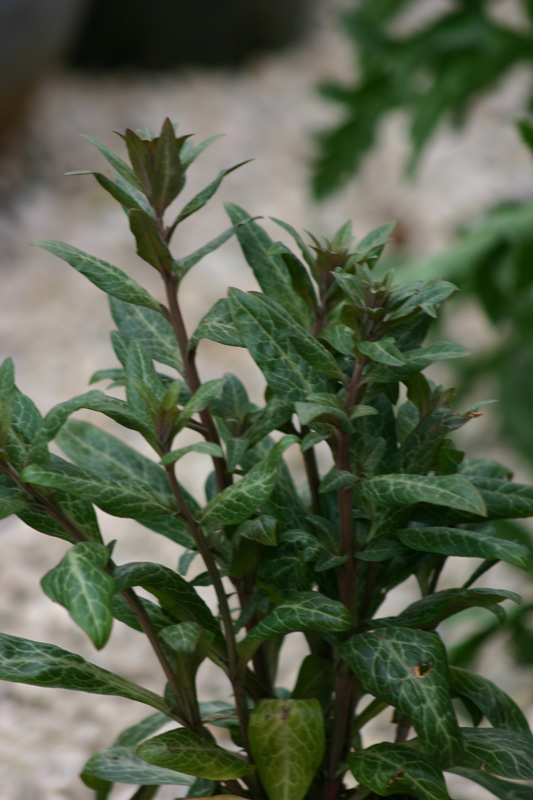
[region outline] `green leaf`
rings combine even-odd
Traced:
[[[504,729],[488,728],[463,728],[464,748],[464,754],[458,766],[474,769],[482,769],[487,772],[494,773],[506,778],[529,780],[533,779],[533,763],[531,757],[533,750],[533,735]]]
[[[389,222],[378,227],[363,237],[357,246],[356,257],[358,260],[362,260],[364,256],[368,254],[372,251],[385,245],[390,239],[396,225],[396,222]]]
[[[144,718],[139,722],[123,730],[115,739],[114,746],[121,747],[131,747],[139,743],[153,734],[170,721],[167,715],[160,712],[156,712]]]
[[[177,428],[181,431],[194,414],[206,408],[220,393],[225,380],[223,378],[208,381],[202,384],[184,406],[179,416]]]
[[[506,781],[489,774],[480,769],[471,769],[460,767],[455,767],[448,771],[472,781],[477,783],[501,800],[533,800],[533,787],[530,787]]]
[[[0,519],[22,512],[29,504],[29,497],[14,484],[8,485],[3,485],[3,477],[0,477]],[[9,482],[5,479],[6,484]]]
[[[102,539],[94,508],[89,502],[60,491],[54,491],[54,503],[59,507],[66,518],[71,520],[84,534],[89,540],[98,543],[102,543]],[[66,530],[43,510],[30,507],[17,513],[21,520],[31,527],[40,532],[74,543],[74,540]]]
[[[406,362],[406,358],[396,346],[392,337],[387,337],[378,341],[362,341],[357,346],[358,351],[372,360],[381,363],[393,366],[403,366]]]
[[[253,765],[241,759],[210,741],[188,730],[182,728],[164,733],[145,742],[137,748],[137,754],[144,760],[156,766],[178,771],[191,775],[216,780],[226,780],[239,778],[250,773],[254,769]]]
[[[191,337],[189,344],[189,349],[195,349],[202,337],[225,345],[240,347],[244,347],[244,343],[241,335],[239,331],[236,327],[230,312],[227,299],[221,297],[202,319]]]
[[[112,602],[112,609],[113,617],[124,624],[133,629],[144,634],[143,629],[137,617],[125,600],[121,595],[114,595]],[[175,623],[175,617],[161,609],[157,604],[153,603],[145,598],[141,597],[139,599],[154,627],[158,632],[164,628]]]
[[[340,408],[331,405],[312,402],[295,402],[295,408],[302,425],[308,425],[313,421],[330,423],[342,428],[345,432],[351,432],[352,428],[348,415]]]
[[[208,147],[213,143],[224,136],[224,134],[219,134],[209,137],[198,145],[194,146],[191,140],[187,139],[182,147],[181,154],[182,162],[184,169],[188,169],[191,163]]]
[[[102,396],[102,392],[93,390],[73,398],[72,399],[54,406],[46,415],[44,419],[43,434],[46,442],[53,440],[70,415],[76,411],[91,405],[92,401],[98,401]]]
[[[249,220],[245,220],[227,229],[221,234],[208,242],[187,256],[174,260],[174,272],[180,280],[187,274],[190,269],[206,256],[220,247],[232,236],[240,225],[246,225]]]
[[[276,518],[266,515],[262,515],[254,519],[242,522],[237,531],[238,535],[266,546],[276,546],[277,542],[278,528],[278,522]]]
[[[303,800],[323,757],[325,747],[324,718],[319,702],[315,699],[298,700],[294,699],[267,699],[259,702],[250,715],[249,734],[251,752],[262,783],[270,800]]]
[[[497,686],[486,678],[456,667],[451,667],[449,674],[451,695],[465,698],[476,706],[483,714],[493,727],[512,730],[529,735],[530,731],[528,723],[523,713],[515,702]]]
[[[105,478],[100,474],[86,471],[65,462],[37,465],[31,465],[24,470],[21,476],[24,481],[35,485],[56,488],[93,503],[108,513],[118,517],[138,518],[177,514],[176,510],[154,494],[150,487],[136,480],[117,482]]]
[[[158,231],[156,221],[149,214],[142,210],[132,209],[129,215],[129,222],[131,230],[135,238],[137,246],[137,254],[146,262],[152,266],[163,275],[168,275],[172,270],[174,260],[166,243]]]
[[[403,555],[407,551],[401,543],[393,539],[381,538],[372,540],[364,549],[357,553],[357,557],[364,561],[378,562],[387,561],[395,557]]]
[[[69,420],[60,432],[56,441],[69,458],[82,468],[96,472],[104,478],[119,482],[140,481],[149,487],[170,506],[173,502],[173,498],[164,469],[116,438],[92,424],[75,420]],[[140,519],[141,524],[190,549],[194,548],[194,543],[186,524],[176,516],[158,515],[151,517],[144,517]],[[182,489],[185,493],[187,504],[193,515],[198,511],[195,501]]]
[[[270,387],[286,402],[306,400],[309,394],[317,392],[326,392],[328,388],[327,378],[310,365],[307,359],[302,356],[292,339],[287,326],[280,326],[279,321],[272,316],[271,308],[260,301],[256,295],[251,295],[231,288],[228,295],[230,312],[252,357],[263,373]]]
[[[414,602],[401,612],[399,616],[379,621],[410,627],[422,627],[427,626],[434,627],[445,619],[468,608],[475,607],[491,608],[496,604],[506,600],[510,600],[518,604],[522,601],[520,596],[515,593],[506,590],[453,588],[434,593]]]
[[[49,456],[48,450],[41,437],[43,422],[41,414],[31,399],[22,393],[15,387],[11,408],[11,421],[4,446],[11,464],[20,471],[29,463],[40,461],[49,461]]]
[[[94,284],[108,294],[130,303],[148,308],[160,312],[160,303],[143,288],[121,270],[108,263],[67,244],[53,241],[41,241],[34,244],[46,250],[65,261],[86,277]]]
[[[349,768],[356,780],[380,796],[411,794],[421,800],[450,800],[442,774],[421,754],[404,745],[393,744],[385,742],[356,753],[350,753],[348,757]]]
[[[102,668],[88,662],[80,656],[53,645],[29,640],[0,633],[0,679],[44,687],[69,689],[97,694],[120,696],[147,704],[161,710],[166,707],[164,701],[154,693]]]
[[[206,454],[220,458],[224,456],[220,445],[214,443],[201,441],[170,452],[164,456],[160,463],[164,466],[172,464],[181,459],[185,455],[190,452],[194,452]]]
[[[163,629],[160,633],[160,637],[176,654],[179,674],[188,673],[193,679],[198,668],[208,654],[213,636],[212,634],[207,634],[199,624],[191,621],[187,621]]]
[[[130,340],[140,343],[152,359],[166,365],[173,367],[183,375],[183,365],[178,346],[170,323],[158,312],[122,301],[114,297],[109,298],[112,316],[121,333]]]
[[[353,487],[360,479],[348,471],[332,468],[321,481],[319,491],[321,493],[325,493],[333,491],[337,491],[341,489]]]
[[[310,320],[310,311],[305,302],[293,289],[290,272],[281,255],[269,255],[269,250],[273,243],[265,231],[251,219],[251,215],[238,206],[227,202],[225,208],[232,223],[236,226],[239,222],[250,221],[247,225],[240,227],[236,234],[247,262],[252,269],[259,285],[264,293],[279,303],[288,313],[291,317],[295,317],[302,321]]]
[[[172,124],[167,117],[163,124],[159,138],[153,140],[155,147],[155,162],[150,177],[150,200],[157,213],[161,214],[179,194],[184,184],[184,168],[181,160],[180,153],[185,137],[177,138]]]
[[[106,644],[111,632],[113,619],[111,611],[111,603],[114,592],[114,581],[105,570],[110,554],[107,547],[91,542],[79,542],[69,550],[58,566],[46,573],[41,582],[42,589],[51,599],[67,608],[72,618],[89,636],[98,650]]]
[[[525,518],[533,515],[533,487],[503,480],[484,478],[473,476],[469,479],[482,496],[487,509],[487,515],[489,519],[504,519]]]
[[[165,611],[167,611],[180,621],[192,621],[197,623],[205,630],[213,633],[216,642],[224,649],[225,643],[219,625],[206,604],[191,585],[176,572],[162,565],[149,562],[133,562],[116,568],[113,573],[116,591],[120,592],[136,586],[141,586],[156,597]]]
[[[84,134],[80,135],[97,147],[97,148],[116,171],[123,178],[140,192],[144,194],[144,187],[130,167],[118,156],[105,145],[91,136]]]
[[[462,753],[461,733],[453,710],[448,683],[448,668],[445,648],[437,634],[397,627],[381,629],[374,633],[366,633],[355,635],[340,647],[341,655],[360,680],[365,691],[397,708],[413,725],[418,735],[421,752],[436,766],[444,767],[457,762]]]
[[[12,358],[6,358],[2,363],[0,367],[0,444],[3,445],[6,440],[8,432],[11,426],[12,415],[16,389],[14,379],[14,364]]]
[[[82,777],[87,776],[118,783],[150,786],[157,785],[180,785],[191,786],[194,780],[190,777],[172,770],[150,765],[144,760],[136,755],[134,746],[114,745],[113,747],[101,750],[90,757],[83,768]]]
[[[294,631],[307,630],[332,632],[348,630],[352,623],[352,618],[347,608],[341,603],[324,596],[317,592],[302,592],[281,603],[249,632],[245,639],[239,645],[239,650],[246,655],[256,649],[255,645],[265,640]]]
[[[398,531],[398,537],[403,544],[415,550],[453,556],[476,557],[480,558],[501,560],[527,570],[528,566],[528,552],[522,545],[480,532],[454,528],[438,527],[419,527]]]
[[[226,176],[235,170],[248,163],[251,160],[246,160],[230,168],[220,171],[216,179],[190,200],[178,215],[172,226],[172,229],[182,221],[203,207],[207,202],[215,193]]]
[[[469,480],[460,475],[451,475],[432,477],[405,474],[377,475],[359,484],[358,490],[364,499],[380,506],[400,505],[407,506],[419,503],[427,503],[435,505],[441,505],[486,517],[486,508],[480,493]]]
[[[204,509],[199,518],[201,522],[208,520],[223,524],[235,524],[245,521],[259,507],[266,501],[274,489],[283,452],[290,446],[299,441],[297,436],[288,435],[275,445],[265,459],[254,466],[239,482],[228,487],[212,499]]]
[[[334,667],[331,661],[327,659],[313,654],[308,654],[302,661],[294,689],[291,694],[292,699],[303,699],[316,698],[320,703],[323,709],[327,709],[330,703],[334,687]]]
[[[304,242],[302,238],[296,230],[291,225],[276,218],[272,217],[270,219],[288,232],[292,236],[299,248],[305,261],[310,268],[313,274],[314,274],[316,260],[311,250]]]

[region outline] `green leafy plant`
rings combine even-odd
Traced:
[[[275,220],[295,240],[299,255],[270,237],[243,209],[228,204],[231,227],[187,257],[175,258],[168,247],[180,223],[207,203],[229,170],[224,170],[167,224],[164,212],[182,191],[189,166],[210,141],[195,146],[166,120],[159,135],[126,131],[124,139],[132,166],[95,141],[115,171],[112,178],[95,172],[97,180],[125,209],[140,257],[161,275],[164,304],[113,265],[63,243],[40,242],[108,294],[117,329],[111,337],[119,365],[92,376],[125,390],[125,400],[93,390],[56,406],[43,418],[32,401],[17,389],[10,358],[0,368],[0,513],[15,514],[36,530],[71,544],[60,564],[45,575],[41,585],[50,599],[63,605],[98,649],[107,644],[114,618],[145,634],[163,669],[160,695],[55,646],[0,634],[0,679],[121,696],[150,706],[153,712],[87,761],[81,777],[100,799],[109,797],[115,783],[137,785],[133,798],[152,798],[162,784],[184,786],[188,797],[248,798],[252,800],[373,800],[380,797],[449,800],[443,770],[468,778],[504,800],[533,798],[533,789],[510,781],[531,779],[533,739],[524,715],[511,698],[485,678],[449,664],[438,624],[468,608],[485,608],[501,619],[503,602],[521,599],[506,589],[474,588],[475,581],[499,560],[528,569],[528,548],[498,536],[491,522],[533,515],[533,488],[511,482],[508,470],[494,462],[466,459],[450,435],[478,414],[477,406],[459,412],[452,407],[454,393],[434,384],[422,372],[434,362],[466,355],[464,347],[445,341],[423,342],[440,305],[456,288],[442,278],[400,286],[372,271],[394,227],[388,223],[355,243],[347,223],[328,241],[311,236],[309,245],[289,224]],[[206,313],[191,337],[186,331],[178,292],[190,268],[234,234],[262,291],[231,290]],[[112,515],[132,519],[175,542],[177,567],[150,562],[114,564],[111,544],[102,540],[94,505]],[[196,364],[197,345],[205,339],[247,349],[266,381],[264,406],[251,403],[244,385],[233,374],[202,383]],[[81,407],[97,411],[141,435],[154,451],[152,460],[95,425],[70,418]],[[193,451],[213,460],[204,493],[188,494],[177,478],[176,463]],[[302,630],[307,646],[292,686],[279,686],[277,665],[284,637]],[[197,669],[207,657],[233,687],[226,703],[198,696]],[[388,593],[415,575],[421,596],[394,616],[378,615]],[[464,585],[439,589],[439,579],[448,556],[480,558]],[[393,742],[373,742],[368,725],[389,708]],[[305,467],[307,485],[298,487],[283,456],[287,450]],[[216,607],[209,607],[196,591],[200,584],[214,587]],[[190,561],[201,557],[206,571],[187,580]],[[196,443],[182,444],[180,432],[197,433]],[[69,461],[48,451],[53,440]],[[459,700],[468,713],[468,726],[458,712]],[[139,597],[137,586],[155,599]]]
[[[341,106],[344,112],[341,122],[318,136],[319,152],[314,165],[313,191],[320,199],[337,190],[350,176],[358,171],[363,158],[375,142],[380,123],[390,112],[400,109],[409,115],[412,150],[407,172],[413,172],[426,145],[443,119],[452,119],[457,127],[463,123],[473,100],[495,88],[499,81],[518,65],[531,65],[533,54],[533,2],[522,0],[523,26],[519,29],[494,18],[492,11],[498,4],[490,0],[460,0],[409,32],[397,26],[403,14],[416,8],[419,0],[354,0],[353,7],[342,19],[344,30],[356,49],[357,75],[351,86],[334,82],[321,86],[321,95]]]

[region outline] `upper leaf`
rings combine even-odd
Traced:
[[[156,311],[160,311],[160,303],[154,298],[142,287],[121,270],[104,261],[86,253],[74,247],[64,243],[52,241],[41,241],[34,244],[49,251],[68,263],[106,293],[132,304],[146,307]]]
[[[460,475],[448,475],[437,477],[403,474],[378,475],[359,484],[358,490],[365,500],[372,502],[380,506],[397,505],[412,505],[418,503],[427,503],[435,505],[441,505],[483,516],[487,514],[484,502],[479,492],[469,480]]]
[[[500,560],[528,570],[528,552],[522,545],[480,532],[454,528],[438,527],[419,527],[398,531],[398,538],[405,545],[419,551],[439,553],[451,556],[465,556]]]
[[[183,374],[183,364],[171,325],[161,314],[149,309],[119,300],[115,297],[109,297],[112,316],[121,333],[130,340],[138,342],[154,360],[167,365],[173,367]]]

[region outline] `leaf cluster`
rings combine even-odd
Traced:
[[[450,665],[439,624],[471,607],[486,609],[501,621],[504,602],[521,602],[513,591],[473,587],[478,577],[500,560],[526,570],[531,554],[525,545],[501,537],[493,523],[533,515],[533,488],[511,482],[508,470],[493,462],[467,459],[453,442],[452,433],[478,416],[477,408],[458,410],[453,392],[435,384],[423,373],[432,363],[466,355],[464,347],[447,341],[424,342],[431,323],[456,286],[440,278],[398,286],[374,270],[394,226],[384,225],[357,241],[347,223],[329,240],[310,234],[308,244],[287,222],[273,221],[296,242],[294,250],[272,239],[241,207],[227,205],[231,227],[187,258],[174,258],[169,243],[178,226],[213,195],[228,169],[185,205],[169,225],[164,214],[184,188],[187,169],[207,143],[195,147],[166,119],[160,134],[126,132],[124,139],[132,166],[95,141],[115,171],[113,178],[97,174],[97,180],[124,207],[140,256],[162,276],[163,302],[112,265],[63,243],[41,243],[108,294],[116,330],[111,334],[118,365],[98,372],[91,381],[110,380],[124,398],[92,390],[56,406],[43,417],[32,401],[17,389],[10,358],[0,366],[0,516],[15,514],[37,531],[66,540],[69,546],[61,563],[42,578],[44,593],[65,607],[98,649],[107,644],[115,619],[146,636],[162,667],[161,692],[155,693],[52,645],[0,634],[0,679],[121,696],[149,705],[153,713],[88,760],[81,777],[100,799],[109,797],[115,783],[137,785],[133,798],[153,797],[160,785],[183,785],[191,797],[242,797],[251,800],[359,800],[389,796],[450,800],[442,772],[457,772],[502,797],[532,798],[533,790],[509,780],[531,780],[532,734],[520,709],[500,688],[469,670]],[[235,234],[261,291],[228,290],[188,336],[180,303],[180,285],[191,266]],[[96,519],[95,506],[111,515],[131,519],[176,543],[176,567],[146,561],[116,565]],[[265,405],[252,404],[243,383],[231,374],[202,383],[195,357],[203,339],[246,349],[265,379]],[[94,410],[139,433],[154,450],[150,459],[100,427],[71,417],[80,407]],[[307,648],[292,686],[279,686],[279,656],[285,635],[303,631]],[[211,659],[232,687],[228,702],[206,702],[197,691],[197,672],[204,659]],[[189,495],[179,481],[180,463],[192,451],[213,462],[204,494]],[[414,575],[421,597],[393,617],[378,614],[388,592]],[[439,589],[439,576],[448,556],[480,559],[464,586]],[[365,725],[389,707],[396,741],[369,745]],[[284,457],[289,447],[305,468],[307,485],[298,487]],[[197,587],[212,586],[217,603],[207,605]],[[194,558],[202,560],[204,572],[187,577]],[[185,428],[197,438],[191,445],[179,441]],[[470,725],[458,713],[458,700],[468,712]],[[234,744],[214,736],[223,727]],[[52,440],[67,458],[49,452]]]

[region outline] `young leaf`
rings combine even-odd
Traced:
[[[218,444],[202,441],[186,446],[174,451],[172,451],[165,455],[161,461],[161,465],[166,466],[176,462],[189,452],[194,452],[207,454],[219,458],[223,457],[222,448]]]
[[[187,256],[175,260],[173,270],[180,280],[187,274],[190,269],[206,256],[220,247],[232,236],[240,225],[245,225],[251,220],[245,220],[227,229],[221,234],[208,242]]]
[[[408,506],[418,503],[426,503],[445,506],[481,516],[487,515],[484,501],[480,493],[471,482],[460,475],[449,475],[437,477],[430,477],[418,475],[398,474],[379,475],[360,483],[358,489],[364,499],[379,506],[402,505]]]
[[[350,770],[358,782],[369,788],[381,797],[408,793],[422,800],[450,800],[442,774],[421,754],[408,747],[384,742],[358,752],[349,754],[348,761]]]
[[[276,518],[266,515],[261,515],[255,519],[244,521],[239,527],[237,531],[238,535],[266,546],[276,546],[277,542],[278,526],[278,522]]]
[[[213,181],[199,193],[195,197],[190,200],[178,215],[172,226],[173,229],[186,218],[202,208],[215,193],[224,179],[224,177],[240,167],[248,163],[251,160],[246,160],[230,168],[221,171],[215,180]]]
[[[526,734],[531,733],[527,720],[517,704],[504,692],[497,686],[486,678],[456,667],[451,667],[449,674],[451,695],[466,699],[477,707],[487,719],[494,728],[503,728]]]
[[[108,294],[135,305],[142,306],[160,312],[160,303],[143,288],[121,270],[102,260],[88,254],[74,247],[64,243],[51,241],[41,241],[34,244],[47,250],[65,261],[86,277],[94,284]]]
[[[208,520],[223,524],[234,524],[239,523],[250,517],[252,513],[266,501],[274,489],[283,452],[290,446],[298,442],[298,436],[288,435],[275,445],[265,459],[257,464],[237,483],[230,486],[216,496],[209,502],[200,515],[200,522]]]
[[[372,251],[385,245],[389,241],[397,222],[389,222],[378,227],[363,237],[357,246],[356,255],[357,259],[361,260]]]
[[[163,275],[168,275],[172,270],[174,260],[165,242],[158,231],[156,221],[149,214],[142,210],[132,209],[129,215],[129,222],[131,230],[136,240],[137,246],[137,254],[146,262],[152,266]]]
[[[13,405],[15,398],[14,365],[11,358],[6,358],[0,366],[0,444],[4,444],[11,425]]]
[[[225,379],[216,379],[205,382],[201,385],[183,408],[178,419],[178,431],[184,427],[194,414],[206,408],[220,393]]]
[[[111,633],[112,623],[111,601],[115,590],[112,577],[105,571],[109,558],[109,550],[105,546],[89,542],[80,542],[70,549],[57,567],[46,573],[41,582],[42,589],[51,599],[67,608],[72,618],[89,636],[98,650],[105,646]]]
[[[260,701],[250,715],[249,734],[251,751],[262,783],[270,800],[303,800],[310,786],[322,759],[325,747],[324,720],[322,710],[317,699],[296,700],[292,699],[269,699]]]
[[[111,312],[114,320],[121,333],[130,340],[140,343],[152,359],[168,366],[174,367],[179,373],[183,375],[183,364],[171,325],[160,313],[129,303],[124,302],[114,297],[109,298]]]
[[[341,655],[360,680],[363,687],[367,692],[396,707],[413,725],[419,737],[420,750],[434,765],[444,767],[457,762],[463,752],[461,734],[453,709],[448,683],[446,650],[437,634],[397,627],[389,627],[376,632],[355,635],[340,647]]]
[[[211,741],[183,728],[159,735],[146,741],[137,748],[137,755],[144,760],[153,765],[200,777],[216,780],[226,780],[239,778],[250,773],[254,769],[253,765],[239,758]]]
[[[97,752],[91,756],[84,766],[82,773],[82,779],[86,776],[119,783],[149,786],[170,785],[177,785],[192,786],[193,778],[175,771],[151,765],[136,755],[134,746],[116,745]]]
[[[155,157],[153,169],[150,176],[150,199],[155,211],[160,215],[177,196],[180,192],[184,183],[184,168],[181,161],[180,153],[185,137],[177,138],[172,124],[167,117],[163,124],[159,138],[153,140],[155,147]]]
[[[241,335],[239,331],[236,327],[229,309],[228,300],[221,297],[202,319],[191,337],[189,344],[189,349],[194,351],[202,337],[225,345],[243,347],[244,343]]]
[[[196,622],[205,630],[213,634],[216,642],[224,648],[224,640],[219,626],[208,607],[192,586],[176,572],[162,565],[149,562],[135,562],[118,567],[114,570],[113,576],[117,593],[136,586],[141,586],[147,591],[156,596],[160,603],[162,608],[170,613],[179,620]]]
[[[162,698],[124,678],[86,661],[80,656],[53,645],[29,640],[0,633],[0,679],[44,687],[69,689],[97,694],[120,696],[150,705],[159,710],[163,710],[166,706]]]
[[[278,318],[274,319],[268,306],[260,301],[257,296],[251,295],[235,289],[230,289],[228,296],[230,312],[252,357],[263,373],[269,385],[285,402],[306,400],[309,394],[328,391],[328,379],[310,365],[309,361],[301,355],[293,341],[287,326],[280,326]]]
[[[57,488],[93,503],[114,516],[133,518],[132,519],[165,515],[174,515],[178,512],[155,495],[147,485],[131,479],[120,483],[106,479],[97,473],[88,472],[65,462],[29,466],[23,472],[21,476],[24,481],[38,486]]]
[[[250,651],[255,650],[258,643],[276,636],[299,630],[328,631],[332,632],[348,630],[352,623],[351,615],[344,605],[317,592],[302,592],[281,603],[257,625],[250,632],[239,646],[239,651],[248,656]]]
[[[425,552],[430,552],[453,556],[476,557],[480,558],[501,560],[527,570],[529,565],[527,551],[522,545],[483,533],[455,528],[437,527],[418,527],[398,531],[398,537],[403,544],[413,549]]]
[[[406,358],[396,346],[392,337],[387,337],[377,341],[362,341],[357,346],[359,352],[376,362],[392,366],[403,366],[406,362]]]
[[[259,285],[264,293],[278,302],[288,313],[291,317],[295,317],[301,321],[310,320],[310,311],[305,302],[293,289],[291,276],[282,256],[278,255],[269,255],[269,250],[273,243],[271,239],[261,227],[254,222],[250,221],[251,217],[245,210],[231,203],[226,203],[225,208],[233,224],[236,225],[240,222],[249,221],[247,225],[238,228],[236,234],[242,249],[245,259],[252,269]]]
[[[142,193],[144,192],[144,187],[130,167],[118,156],[114,153],[105,145],[91,136],[82,133],[81,136],[93,144],[97,148],[116,171],[125,180]]]

